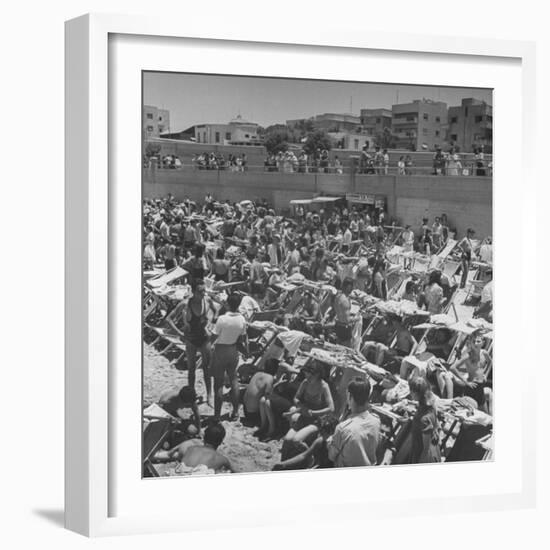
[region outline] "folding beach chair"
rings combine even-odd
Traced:
[[[421,255],[415,255],[413,259],[413,263],[412,268],[414,272],[421,273],[425,273],[428,271],[430,264],[430,257]]]
[[[461,266],[461,262],[455,261],[457,260],[445,259],[443,266],[442,273],[450,279],[448,280],[453,280],[457,272]]]
[[[170,418],[160,418],[152,421],[147,424],[143,432],[143,477],[160,477],[152,462],[152,459],[157,451],[161,449],[164,443],[168,438],[173,428],[173,420]]]
[[[149,325],[145,323],[145,327],[155,333],[157,337],[149,345],[156,346],[160,342],[165,342],[165,346],[160,348],[159,349],[159,353],[168,358],[168,354],[176,349],[175,358],[170,360],[170,364],[174,364],[180,361],[183,356],[186,352],[186,346],[179,336],[169,329]]]
[[[146,290],[144,294],[143,305],[143,320],[145,321],[154,313],[157,308],[158,304],[157,300],[154,294],[150,291]]]
[[[279,309],[272,309],[274,310],[269,310],[254,312],[250,320],[251,323],[258,321],[268,321],[273,322],[279,313]]]
[[[168,284],[176,282],[179,279],[188,275],[188,272],[184,269],[178,266],[160,275],[151,278],[146,281],[146,284],[153,288],[158,288]]]
[[[476,300],[480,299],[483,289],[486,285],[488,281],[480,280],[470,280],[468,284],[468,290],[464,300],[465,303],[472,300]]]

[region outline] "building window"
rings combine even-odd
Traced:
[[[159,116],[159,121],[162,121],[162,116]]]
[[[435,131],[435,136],[438,137],[440,136],[440,131],[438,130]]]
[[[358,139],[354,139],[354,146],[355,150],[358,150],[359,146],[359,141]]]
[[[201,142],[200,133],[198,133],[197,136],[197,143],[200,143]]]
[[[218,143],[220,142],[220,132],[215,132],[215,142]]]
[[[154,131],[154,127],[152,126],[147,126],[147,130],[148,132],[152,132]]]
[[[151,113],[147,113],[147,119],[148,119],[152,120],[153,118],[153,114]]]
[[[422,134],[424,135],[428,135],[428,130],[427,128],[423,128],[422,130]]]
[[[437,116],[436,115],[435,120],[437,123],[440,123],[440,118],[441,117]]]
[[[245,134],[244,137],[246,138],[250,138],[250,135],[249,134]]]
[[[475,123],[481,123],[483,121],[483,117],[482,115],[478,115],[476,116],[475,117]]]
[[[456,134],[451,134],[450,138],[451,138],[452,141],[457,141],[458,137],[458,135]]]
[[[428,121],[429,119],[428,115],[429,114],[425,113],[423,115],[423,120]]]
[[[225,139],[227,140],[231,140],[231,133],[229,132],[228,131],[225,135]]]
[[[376,118],[376,123],[379,124],[381,123],[381,118]]]
[[[454,116],[455,117],[451,117],[450,123],[453,124],[457,123],[458,121],[458,117]]]

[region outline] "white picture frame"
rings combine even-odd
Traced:
[[[514,199],[523,220],[537,191],[533,171],[532,137],[520,128],[534,127],[535,48],[533,43],[480,39],[375,33],[343,28],[288,29],[252,28],[242,29],[213,25],[211,21],[183,23],[166,18],[108,15],[88,15],[66,22],[66,454],[66,528],[88,536],[99,536],[208,528],[215,521],[219,527],[291,522],[294,511],[279,500],[280,514],[276,508],[253,512],[244,501],[228,516],[220,509],[212,508],[207,519],[185,513],[171,515],[116,509],[112,489],[119,481],[117,455],[140,443],[132,440],[142,426],[127,428],[135,435],[127,436],[113,426],[121,424],[120,414],[134,414],[126,409],[119,393],[124,374],[113,375],[123,345],[113,341],[111,328],[120,323],[120,307],[111,304],[124,293],[113,274],[119,258],[113,231],[119,231],[120,193],[111,184],[120,174],[116,158],[109,158],[115,114],[111,112],[114,76],[112,71],[122,69],[109,58],[109,42],[112,37],[130,37],[133,42],[163,36],[163,47],[172,47],[170,40],[192,39],[199,48],[202,41],[212,47],[283,48],[289,54],[340,55],[359,55],[363,52],[382,52],[386,55],[420,55],[430,59],[466,59],[474,63],[515,64],[521,119],[511,123],[518,126],[522,153],[510,161],[508,174],[498,170],[499,154],[506,149],[497,103],[495,121],[495,181],[506,187],[506,178],[519,177],[523,182],[523,196],[511,198],[495,192],[496,235],[503,236],[499,226]],[[534,416],[534,400],[522,399],[519,418],[520,446],[510,477],[517,481],[513,489],[504,486],[505,468],[494,475],[494,491],[483,489],[477,494],[465,492],[447,497],[429,495],[425,498],[400,495],[386,499],[359,494],[345,495],[339,508],[330,510],[330,518],[360,521],[366,512],[373,516],[410,515],[420,508],[436,513],[467,510],[510,509],[535,505],[535,469],[528,464],[535,455],[535,431],[527,419]],[[350,486],[361,478],[369,483],[403,483],[411,477],[421,483],[421,472],[407,467],[381,470],[375,475],[356,470],[321,473],[325,487]],[[231,478],[158,481],[166,495],[179,483],[187,483],[186,489],[194,494],[234,491],[236,484],[253,484],[255,474]],[[534,351],[525,349],[525,361],[519,386],[523,395],[535,395],[535,371]],[[534,255],[533,245],[522,228],[502,241],[515,248],[520,260]],[[303,520],[328,521],[328,512],[318,498],[312,498],[307,511],[301,510]],[[433,475],[438,484],[445,483],[449,476],[476,475],[474,470],[446,465]],[[497,336],[494,349],[506,341],[506,321],[512,314],[496,306]],[[316,473],[277,474],[277,484],[291,486],[301,479],[310,484]],[[506,265],[506,251],[496,243],[496,264]],[[519,289],[519,301],[533,299],[531,288]],[[516,322],[527,323],[528,310],[522,309]],[[261,478],[269,486],[272,473]],[[408,502],[406,507],[396,505],[396,500]],[[139,150],[134,150],[139,172]],[[503,354],[497,353],[498,361],[507,361]],[[134,223],[140,212],[129,214]],[[468,75],[464,75],[462,84],[469,85]],[[291,69],[285,76],[300,75]],[[135,479],[140,486],[151,482]],[[495,464],[505,460],[497,454]],[[119,153],[131,159],[131,152]]]

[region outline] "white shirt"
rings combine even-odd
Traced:
[[[492,245],[488,244],[483,244],[480,249],[479,253],[480,259],[484,262],[488,263],[492,263],[493,261],[493,256]]]
[[[493,281],[490,281],[490,282],[486,284],[482,290],[481,295],[481,300],[480,298],[481,303],[493,302]]]
[[[352,234],[348,227],[343,236],[343,244],[348,245],[352,242]]]
[[[246,334],[246,321],[242,314],[235,312],[229,312],[219,317],[213,330],[213,334],[217,335],[216,344],[220,344],[231,345],[236,343],[239,337]]]

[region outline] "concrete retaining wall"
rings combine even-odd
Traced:
[[[144,197],[152,198],[165,196],[170,193],[180,200],[188,196],[191,200],[202,201],[207,193],[211,193],[216,199],[236,201],[247,199],[253,200],[264,198],[280,210],[288,209],[290,200],[311,197],[321,194],[342,196],[351,192],[386,196],[388,217],[397,219],[400,223],[418,227],[423,217],[428,217],[432,222],[434,217],[446,213],[452,227],[456,227],[459,235],[463,235],[468,227],[474,228],[479,238],[492,234],[492,178],[435,176],[409,176],[301,174],[207,171],[167,170],[153,171],[145,170],[143,181]]]

